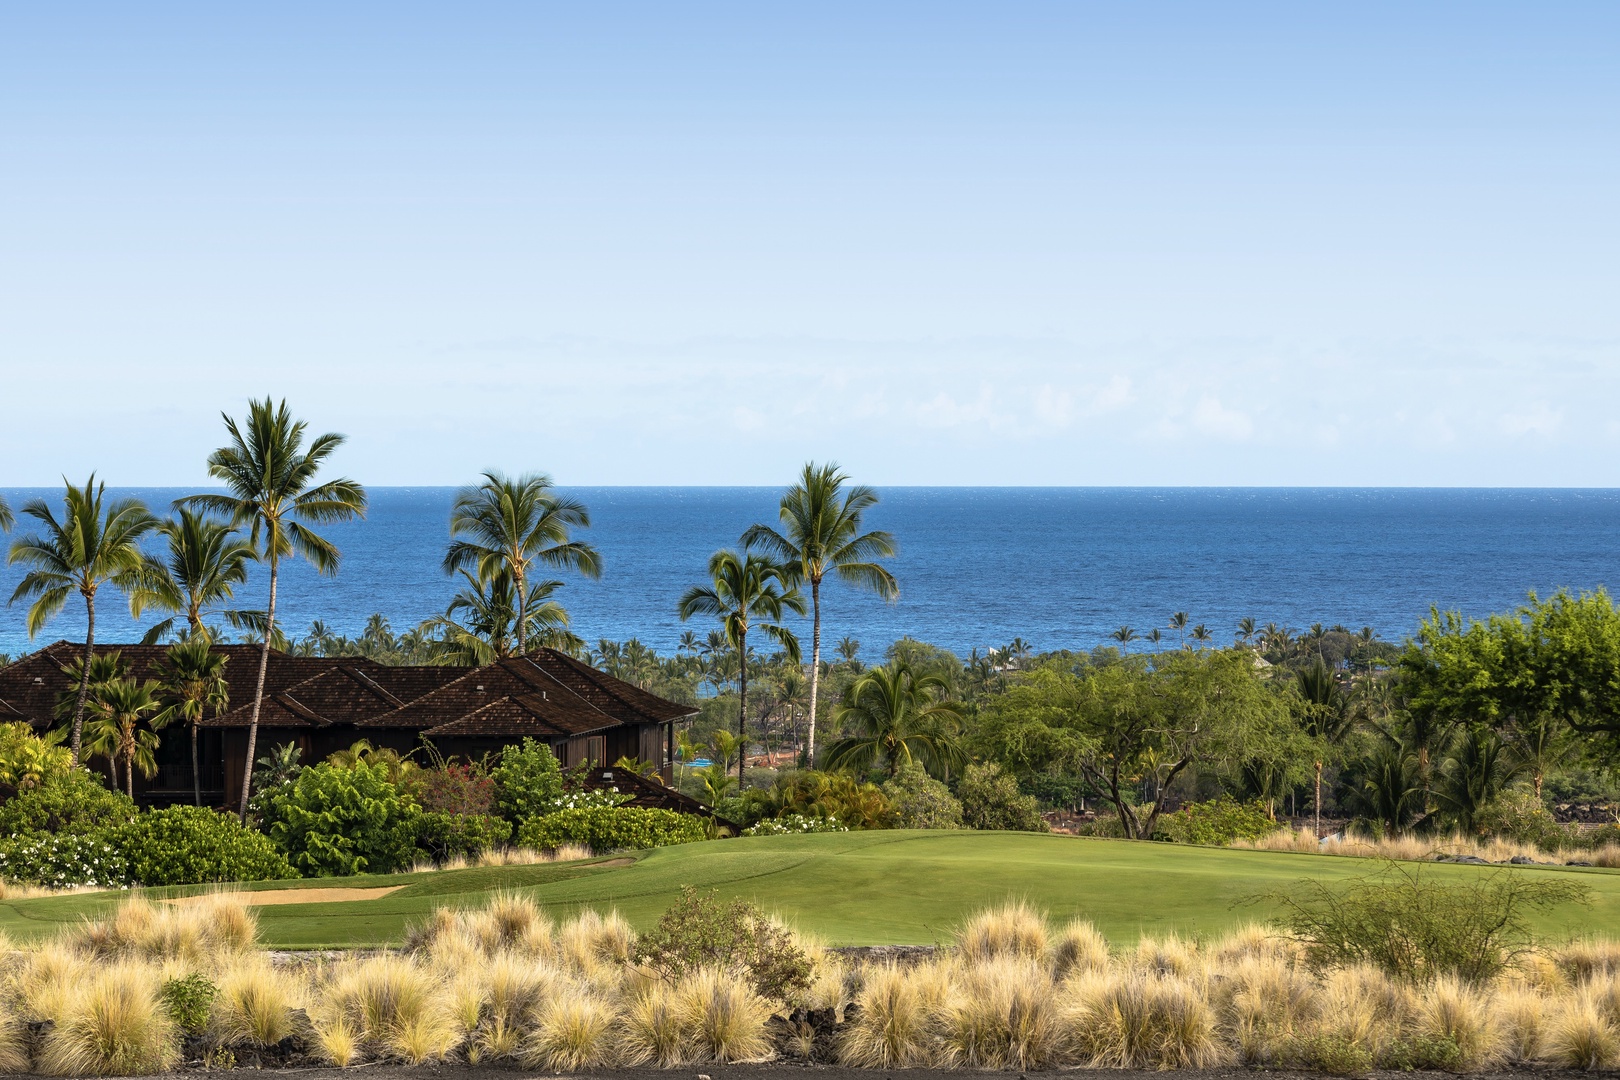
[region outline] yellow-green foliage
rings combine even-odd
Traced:
[[[178,1040],[174,1025],[159,1000],[156,973],[151,967],[120,964],[100,969],[60,999],[53,1023],[43,1040],[37,1064],[42,1074],[63,1076],[92,1075],[115,1076],[148,1074],[165,1070],[178,1059]]]
[[[212,1021],[216,1038],[221,1044],[260,1047],[273,1046],[294,1033],[293,1009],[298,1007],[298,986],[295,980],[258,959],[233,966],[221,976],[214,1001]]]

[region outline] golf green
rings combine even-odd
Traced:
[[[586,862],[261,884],[246,889],[345,889],[401,886],[387,896],[371,899],[281,904],[259,908],[261,935],[268,946],[294,948],[367,946],[399,942],[409,924],[441,905],[471,906],[498,889],[528,894],[559,918],[584,908],[616,909],[637,926],[651,925],[685,885],[750,899],[832,944],[929,943],[946,940],[966,913],[1012,898],[1026,899],[1060,919],[1083,914],[1115,942],[1130,942],[1145,933],[1211,934],[1270,914],[1271,905],[1246,900],[1305,878],[1342,880],[1380,870],[1376,861],[1336,856],[1251,851],[1015,833],[876,831],[859,833],[747,838],[699,843]],[[1590,906],[1568,906],[1536,921],[1544,935],[1620,934],[1620,872],[1589,868],[1493,867],[1423,863],[1421,872],[1447,878],[1493,873],[1576,876],[1593,890]],[[0,930],[15,940],[32,940],[116,905],[126,893],[99,893],[0,902]],[[207,890],[192,888],[148,891],[167,898]]]

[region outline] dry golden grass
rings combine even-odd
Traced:
[[[1609,843],[1575,853],[1546,851],[1533,845],[1496,837],[1482,839],[1459,834],[1429,837],[1408,836],[1377,838],[1335,835],[1319,839],[1309,827],[1297,830],[1284,828],[1259,839],[1234,841],[1233,847],[1273,851],[1318,853],[1408,861],[1426,861],[1441,855],[1478,857],[1494,863],[1506,862],[1515,857],[1525,857],[1540,862],[1562,863],[1571,858],[1578,858],[1598,866],[1611,868],[1620,867],[1620,844]]]
[[[765,1029],[772,1014],[771,1006],[731,973],[719,971],[700,971],[684,979],[676,989],[675,1007],[698,1058],[719,1063],[755,1062],[767,1059],[772,1053],[772,1045]]]
[[[67,935],[66,940],[75,947],[102,958],[118,957],[157,960],[179,959],[210,962],[253,946],[257,936],[257,919],[240,893],[220,892],[207,895],[185,905],[155,904],[138,895],[125,901],[106,919],[88,920]]]
[[[93,1075],[104,1076],[140,1075],[164,1071],[176,1061],[178,1044],[174,1024],[159,1000],[157,981],[151,968],[135,964],[116,964],[100,968],[63,999],[39,1050],[37,1068],[46,1075],[71,1076]]]
[[[969,918],[956,933],[958,954],[972,964],[1008,956],[1019,956],[1035,959],[1046,953],[1049,932],[1045,916],[1024,901],[1013,901],[994,909],[983,911]]]
[[[302,987],[299,981],[288,973],[277,970],[261,958],[234,965],[219,978],[210,1022],[216,1037],[222,1044],[267,1047],[277,1044],[295,1031],[293,1010],[299,1007]]]

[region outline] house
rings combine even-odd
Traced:
[[[476,759],[529,737],[549,745],[564,768],[591,766],[594,779],[623,757],[650,763],[666,785],[672,780],[675,722],[695,714],[694,708],[665,700],[555,650],[540,649],[523,656],[506,658],[481,668],[386,666],[362,657],[323,658],[294,656],[272,650],[267,664],[256,757],[286,742],[299,746],[302,763],[313,764],[361,739],[408,754],[428,742],[443,756]],[[205,804],[230,806],[239,800],[260,650],[257,645],[218,645],[215,650],[227,656],[228,709],[199,724],[199,775]],[[0,671],[0,722],[25,721],[41,732],[55,724],[54,703],[72,685],[64,669],[82,655],[83,645],[61,640]],[[148,781],[137,776],[136,798],[151,805],[190,801],[193,796],[190,739],[182,727],[164,731],[156,775]],[[160,679],[164,646],[98,644],[97,655],[117,651],[136,679]]]

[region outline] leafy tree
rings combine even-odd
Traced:
[[[894,778],[884,784],[882,790],[889,801],[894,827],[905,829],[954,829],[962,827],[963,806],[944,783],[929,776],[919,764],[910,761],[900,767]]]
[[[1022,794],[1014,777],[1003,773],[999,764],[991,762],[968,765],[957,787],[957,795],[961,803],[963,825],[973,829],[1045,832],[1049,829],[1041,817],[1034,797]]]
[[[1481,727],[1460,727],[1455,732],[1447,753],[1438,770],[1433,792],[1442,811],[1464,832],[1474,831],[1476,814],[1497,798],[1514,778],[1519,768],[1504,751],[1504,744],[1494,731]]]
[[[530,612],[530,587],[551,593],[561,582],[530,583],[531,573],[537,566],[574,570],[592,578],[600,577],[601,557],[591,545],[571,539],[571,529],[589,527],[589,513],[583,504],[558,494],[550,477],[539,473],[510,478],[493,469],[483,474],[483,482],[460,490],[452,507],[450,529],[452,539],[442,565],[447,574],[472,567],[479,582],[490,583],[504,572],[517,600],[509,606],[513,612]],[[514,617],[518,654],[528,652],[528,619]]]
[[[125,777],[126,793],[133,799],[133,773],[138,768],[148,778],[156,773],[155,753],[159,740],[152,728],[163,726],[166,721],[161,714],[162,706],[156,681],[139,682],[129,678],[120,678],[104,685],[96,696],[92,715],[86,726],[87,739],[86,747],[90,752],[103,754],[113,761],[115,769],[121,764]],[[143,719],[150,727],[142,728]]]
[[[188,635],[202,633],[204,615],[215,613],[218,605],[232,599],[236,587],[247,581],[249,563],[258,557],[253,545],[229,524],[182,506],[174,519],[159,524],[155,529],[167,542],[167,558],[156,564],[161,568],[150,586],[153,605],[183,617]],[[234,627],[263,629],[263,613],[220,608],[217,613]],[[143,644],[155,643],[174,630],[177,618],[173,616],[154,625],[143,638]]]
[[[229,706],[229,688],[223,672],[229,657],[212,650],[212,641],[205,629],[198,629],[185,640],[170,646],[165,656],[160,677],[161,693],[168,717],[185,722],[189,729],[195,805],[200,806],[199,724],[210,709],[216,717],[223,714]]]
[[[744,749],[738,757],[738,783],[742,784],[745,765],[748,656],[747,638],[750,630],[757,630],[776,642],[793,663],[799,663],[799,641],[781,622],[785,611],[804,615],[806,606],[802,596],[793,585],[792,575],[763,555],[745,550],[741,553],[725,548],[710,557],[708,568],[711,585],[691,587],[679,600],[678,613],[683,622],[697,615],[711,615],[721,622],[727,643],[737,650],[740,664],[738,726],[738,737]]]
[[[367,500],[362,486],[346,478],[315,484],[316,478],[326,461],[344,441],[343,435],[321,434],[305,445],[306,422],[293,419],[284,400],[278,405],[268,398],[250,403],[247,421],[243,427],[227,415],[223,417],[231,443],[213,452],[208,459],[208,474],[225,485],[226,493],[190,496],[177,502],[177,508],[194,507],[224,516],[237,526],[248,526],[250,539],[269,566],[269,588],[258,673],[250,719],[239,814],[245,821],[250,797],[260,712],[275,622],[279,566],[283,559],[302,555],[320,574],[335,575],[341,557],[337,548],[310,528],[310,524],[347,521],[364,514]]]
[[[386,765],[361,762],[348,767],[326,762],[301,770],[293,782],[270,797],[267,812],[270,836],[287,855],[293,866],[308,876],[350,875],[362,872],[385,873],[409,862],[415,848],[419,811],[413,801],[388,781]]]
[[[821,655],[821,586],[828,572],[847,583],[875,592],[886,600],[898,599],[899,591],[893,575],[876,561],[896,554],[892,535],[881,531],[862,532],[864,513],[879,502],[876,491],[862,484],[844,488],[848,478],[834,462],[819,466],[812,462],[804,465],[799,481],[784,494],[779,508],[780,532],[764,524],[752,526],[742,537],[744,548],[757,545],[781,561],[795,583],[809,583],[813,622],[807,755],[814,762]]]
[[[15,539],[10,549],[7,563],[28,568],[9,601],[33,597],[26,621],[30,639],[61,609],[75,589],[86,601],[87,625],[78,694],[71,721],[71,750],[75,764],[81,760],[82,735],[95,637],[95,598],[100,587],[108,582],[128,595],[131,613],[137,618],[148,595],[147,587],[154,575],[154,565],[141,553],[139,542],[158,522],[136,499],[105,500],[105,483],[97,484],[93,474],[82,488],[65,483],[64,514],[60,520],[44,500],[35,499],[23,504],[22,513],[41,522],[44,531]]]
[[[915,761],[936,777],[946,777],[966,760],[959,739],[962,715],[960,705],[943,699],[948,685],[936,675],[919,675],[905,662],[894,661],[867,671],[847,687],[834,719],[842,727],[853,729],[853,733],[830,744],[825,761],[830,770],[849,769],[863,773],[881,764],[891,779],[906,762]]]
[[[495,784],[496,804],[501,814],[515,825],[556,809],[564,790],[563,776],[557,761],[548,745],[526,737],[521,744],[507,746],[489,775]]]

